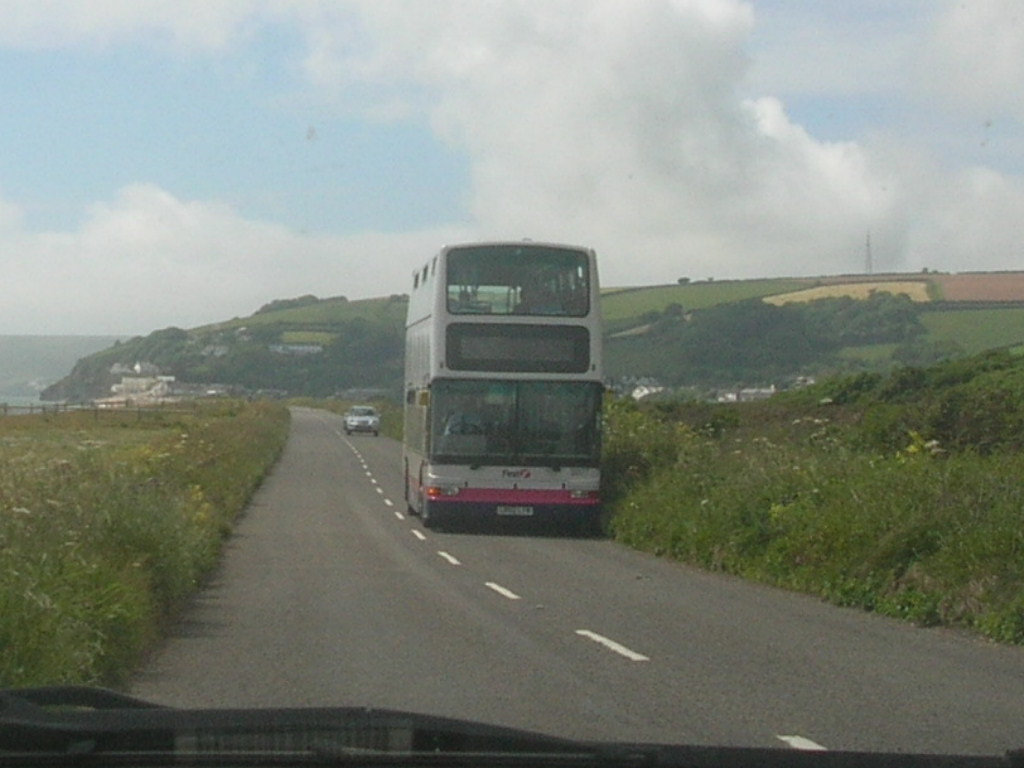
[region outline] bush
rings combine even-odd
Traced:
[[[652,418],[643,412],[629,399],[608,398],[605,404],[602,469],[602,495],[606,502],[613,502],[634,487],[648,478],[655,469],[673,462],[679,453],[681,441],[685,439],[687,430],[669,420],[661,421]]]

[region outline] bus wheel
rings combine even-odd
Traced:
[[[407,513],[412,516],[418,515],[418,512],[415,508],[412,498],[408,473],[408,465],[406,461],[404,476],[404,498],[406,502],[407,509]]]

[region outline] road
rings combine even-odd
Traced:
[[[343,435],[340,418],[322,411],[296,408],[287,448],[231,536],[219,570],[130,687],[133,694],[177,706],[246,706],[367,705],[470,718],[574,737],[805,748],[993,753],[1024,745],[1024,649],[998,646],[955,631],[921,628],[637,553],[607,540],[579,540],[539,534],[433,533],[405,514],[398,443],[385,438]]]

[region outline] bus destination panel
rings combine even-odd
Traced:
[[[447,366],[450,370],[465,371],[551,373],[584,373],[590,367],[590,337],[587,328],[579,326],[551,325],[453,323],[448,326],[446,336]]]

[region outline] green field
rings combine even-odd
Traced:
[[[213,331],[265,325],[308,326],[315,328],[340,324],[357,319],[393,325],[404,325],[407,303],[402,296],[387,297],[349,301],[342,297],[324,299],[306,306],[255,314],[245,318],[238,318],[222,323],[195,329],[200,334]]]
[[[305,331],[298,330],[294,331],[285,331],[281,333],[280,340],[282,344],[299,344],[326,345],[332,343],[336,337],[334,333],[319,331]]]
[[[857,361],[871,365],[879,365],[891,360],[893,353],[898,346],[895,344],[874,344],[870,345],[847,347],[840,351],[839,356],[843,360]]]
[[[947,310],[935,312],[927,311],[922,314],[922,320],[933,340],[952,341],[958,344],[966,353],[976,353],[988,349],[1015,345],[1024,342],[1024,309],[1015,307],[1003,309],[977,309]]]
[[[602,301],[606,326],[606,361],[608,370],[617,374],[628,371],[646,375],[656,375],[652,357],[661,354],[678,355],[661,341],[654,345],[645,335],[653,322],[674,302],[687,311],[706,309],[752,298],[769,296],[807,288],[815,282],[804,279],[762,280],[710,282],[612,290],[605,294]],[[924,335],[906,341],[903,345],[885,342],[845,347],[830,361],[822,360],[817,369],[808,372],[817,376],[861,369],[883,371],[899,365],[921,365],[947,355],[974,354],[987,350],[1024,344],[1024,308],[1018,307],[966,309],[941,307],[919,304],[921,324],[925,331]],[[916,357],[912,347],[919,349]]]
[[[808,280],[790,279],[754,280],[690,283],[683,285],[670,285],[631,289],[610,289],[602,296],[602,310],[605,322],[611,322],[642,317],[645,313],[653,311],[661,312],[669,304],[678,303],[686,310],[699,309],[711,306],[797,290],[808,286]]]

